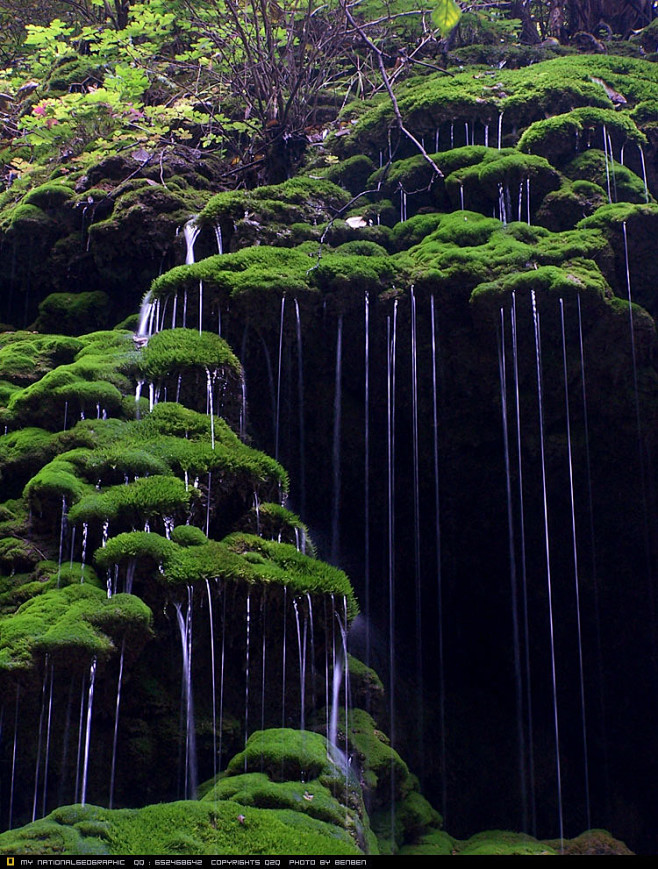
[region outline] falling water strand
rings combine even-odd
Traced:
[[[186,256],[185,261],[186,265],[190,265],[195,262],[194,251],[194,245],[200,231],[200,227],[196,224],[196,215],[186,222],[183,228],[184,239],[186,244]]]
[[[246,606],[246,642],[245,665],[245,704],[244,727],[245,732],[244,741],[245,747],[248,739],[249,717],[249,692],[250,670],[250,642],[251,620],[251,591],[247,591]],[[245,755],[245,773],[247,770],[247,758]]]
[[[198,323],[198,327],[199,335],[203,334],[202,333],[203,327],[203,282],[201,279],[199,282],[199,300]]]
[[[80,783],[80,769],[82,757],[82,753],[84,726],[85,696],[86,676],[86,672],[82,674],[81,682],[80,705],[79,715],[76,760],[76,773],[75,778],[74,801],[77,804],[78,798]]]
[[[206,367],[207,393],[207,409],[210,419],[211,445],[213,451],[215,448],[215,434],[214,411],[214,405],[213,386],[216,376],[216,372],[211,373],[209,368]]]
[[[86,802],[90,753],[90,740],[95,680],[97,664],[97,660],[94,656],[90,669],[89,678],[89,686],[87,702],[87,710],[85,730],[84,749],[82,776],[81,798],[79,802],[84,806]]]
[[[315,657],[315,643],[314,624],[312,598],[310,592],[306,592],[306,596],[308,607],[309,640],[310,644],[310,660],[311,674],[310,678],[311,692],[311,702],[312,708],[316,708],[316,699],[315,690],[316,680]]]
[[[119,664],[119,671],[118,675],[114,722],[111,768],[109,802],[109,809],[113,808],[115,781],[116,760],[117,748],[118,727],[120,710],[125,648],[125,635],[122,642]]]
[[[464,187],[463,183],[460,182],[460,208],[463,212],[465,210],[464,193]]]
[[[502,138],[503,122],[503,118],[504,112],[500,111],[498,119],[498,141],[497,146],[498,150],[502,150]]]
[[[13,807],[15,788],[15,779],[17,752],[18,732],[20,701],[20,686],[17,683],[16,690],[14,732],[11,769],[10,786],[9,812],[8,821],[8,829],[12,829],[13,823]]]
[[[644,187],[645,202],[648,204],[649,202],[649,195],[646,164],[644,151],[641,143],[638,143],[638,147],[640,155]]]
[[[265,714],[266,692],[266,642],[267,632],[265,628],[267,623],[267,602],[266,591],[264,589],[261,602],[261,619],[262,635],[261,658],[261,730],[265,730]]]
[[[608,142],[606,125],[604,124],[602,129],[603,137],[604,155],[607,190],[608,200],[612,204],[611,174],[610,169],[610,157],[608,153]]]
[[[41,759],[42,745],[43,725],[46,703],[46,698],[49,670],[49,656],[46,654],[42,687],[41,711],[40,712],[38,734],[36,759],[34,789],[32,813],[31,821],[36,821],[36,816]]]
[[[370,309],[369,294],[367,289],[365,293],[364,316],[364,332],[365,336],[364,359],[364,489],[364,562],[365,606],[365,662],[368,668],[371,664],[370,604],[370,450],[369,437],[370,415]]]
[[[223,715],[224,693],[225,657],[226,621],[226,594],[224,588],[222,596],[222,638],[220,668],[220,691],[219,714],[219,742],[218,753],[219,763],[221,767],[223,735]]]
[[[608,151],[610,162],[610,168],[613,193],[613,199],[616,203],[618,200],[617,183],[616,179],[615,166],[612,141],[609,131],[607,134],[608,144]]]
[[[416,731],[419,745],[424,745],[424,708],[422,687],[423,681],[422,592],[420,506],[420,473],[418,416],[419,414],[418,399],[417,344],[417,313],[415,293],[413,285],[410,289],[411,317],[411,358],[412,414],[412,450],[413,474],[414,554],[415,606],[415,627],[417,698]]]
[[[219,255],[223,255],[224,252],[223,247],[223,241],[221,225],[217,223],[214,228],[217,245]]]
[[[293,605],[295,616],[296,628],[298,644],[298,651],[300,682],[300,730],[305,730],[305,712],[306,652],[306,625],[303,631],[301,629],[298,599],[294,597]]]
[[[275,430],[275,459],[279,460],[280,411],[281,389],[282,365],[283,335],[285,307],[285,295],[282,295],[281,300],[279,337],[278,354],[277,382],[276,401]]]
[[[51,661],[50,668],[50,678],[46,733],[46,743],[44,764],[43,783],[42,816],[45,816],[47,803],[47,789],[50,760],[51,732],[53,697],[54,671],[54,665]]]
[[[526,179],[526,201],[527,219],[527,223],[529,227],[531,224],[531,207],[530,192],[531,188],[530,175]]]
[[[285,710],[286,704],[286,666],[287,644],[287,586],[284,586],[283,609],[283,638],[282,661],[282,727],[286,727],[286,714]]]
[[[82,531],[82,542],[81,565],[81,570],[80,583],[84,583],[84,571],[86,560],[87,539],[88,535],[88,522],[83,522]]]
[[[176,602],[175,606],[181,643],[182,661],[183,666],[182,679],[182,696],[185,712],[185,748],[184,771],[185,778],[184,791],[184,799],[194,799],[196,791],[196,740],[191,668],[192,664],[192,623],[193,601],[192,586],[187,586],[187,608],[185,617],[183,617],[181,604]]]
[[[567,438],[567,450],[569,470],[569,482],[572,532],[572,546],[574,570],[574,581],[578,646],[580,700],[581,704],[581,721],[583,745],[585,798],[587,829],[591,829],[591,819],[589,773],[588,747],[586,713],[581,609],[580,594],[580,586],[574,489],[573,460],[568,383],[568,375],[564,305],[563,299],[559,298],[562,341],[563,367],[565,394],[565,407]]]
[[[521,578],[523,609],[523,623],[526,705],[527,727],[527,749],[531,824],[530,828],[533,835],[536,835],[536,808],[535,789],[532,693],[529,634],[529,620],[525,520],[525,507],[523,485],[523,471],[521,425],[521,413],[518,358],[516,294],[512,291],[511,323],[516,422],[517,470],[519,505],[519,523]]]
[[[652,656],[654,671],[658,665],[658,654],[656,648],[656,615],[655,598],[653,588],[653,575],[650,536],[648,517],[648,509],[647,484],[640,403],[634,321],[627,228],[626,220],[622,224],[623,232],[629,319],[630,338],[637,437],[640,477],[642,498],[645,554],[651,622]]]
[[[517,219],[519,222],[522,220],[523,200],[523,191],[524,185],[522,180],[519,184],[518,201],[518,214]]]
[[[215,661],[215,636],[213,606],[210,584],[209,578],[205,579],[209,612],[210,642],[211,670],[212,710],[213,754],[213,778],[217,777],[217,750],[216,727],[216,684]]]
[[[446,765],[447,759],[445,721],[445,682],[443,636],[444,631],[443,614],[442,554],[441,545],[439,452],[438,431],[437,332],[435,310],[435,299],[433,294],[430,299],[430,306],[432,341],[432,401],[434,486],[435,538],[437,588],[438,668],[439,714],[439,748],[441,776],[441,812],[444,818],[447,810],[447,784]]]
[[[62,507],[60,529],[59,551],[58,562],[57,588],[60,587],[63,550],[66,522],[67,509],[66,496],[62,495]]]
[[[303,350],[300,311],[298,301],[295,297],[294,303],[295,307],[297,348],[298,388],[298,414],[299,436],[299,515],[305,516],[305,498],[306,494],[305,471],[305,429],[303,363]]]
[[[518,609],[518,587],[513,515],[508,414],[506,349],[505,348],[505,324],[504,309],[500,308],[499,357],[499,369],[505,467],[509,557],[510,561],[510,582],[512,617],[513,651],[515,682],[515,695],[518,753],[518,767],[522,814],[522,829],[528,829],[528,788],[526,780],[523,695]]]
[[[531,294],[535,341],[537,386],[539,417],[540,451],[542,472],[544,524],[544,529],[550,632],[552,688],[555,745],[559,835],[562,851],[564,836],[562,795],[557,687],[554,625],[549,537],[548,512],[548,502],[544,434],[544,418],[540,321],[539,312],[537,308],[535,291],[531,289]]]
[[[137,337],[142,338],[146,338],[150,337],[150,326],[152,320],[155,304],[150,289],[144,296],[141,305],[137,333]]]
[[[211,499],[212,501],[212,472],[208,471],[207,488],[206,510],[205,533],[208,538],[210,535]]]
[[[341,423],[342,401],[342,333],[343,319],[342,314],[338,316],[336,350],[334,404],[333,433],[332,462],[333,479],[332,508],[331,553],[332,564],[337,564],[339,559],[340,541],[339,521],[340,516],[341,476]]]
[[[395,524],[394,519],[395,501],[395,373],[396,351],[397,313],[398,303],[395,299],[393,315],[387,318],[387,440],[388,536],[388,581],[389,603],[389,689],[390,717],[389,732],[391,745],[395,746],[395,557]],[[390,822],[392,834],[395,829],[395,802],[391,800]],[[391,786],[394,793],[395,777],[395,767],[391,760]]]
[[[505,194],[503,185],[500,181],[498,184],[498,195],[499,213],[500,221],[504,224],[502,225],[507,225],[507,213],[505,201]]]
[[[593,492],[590,447],[588,402],[587,398],[586,375],[582,314],[580,294],[577,298],[581,379],[581,394],[582,398],[588,501],[589,529],[591,554],[591,573],[594,596],[594,608],[596,635],[598,672],[598,699],[603,751],[603,776],[606,798],[610,795],[609,772],[605,688],[605,673],[603,644],[601,632],[601,622],[597,554],[595,532]]]

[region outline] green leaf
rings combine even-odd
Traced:
[[[432,20],[440,32],[442,36],[447,36],[450,32],[457,24],[461,16],[461,9],[455,0],[436,0],[436,5],[432,13]]]

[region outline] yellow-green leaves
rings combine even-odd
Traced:
[[[432,21],[439,30],[442,36],[446,36],[457,24],[461,16],[461,10],[458,4],[455,0],[436,0],[436,4],[432,14]]]

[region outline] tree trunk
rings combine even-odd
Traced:
[[[627,38],[632,31],[647,25],[653,19],[653,5],[652,0],[569,0],[569,31],[571,35],[579,31],[594,32],[601,25],[606,25],[611,29],[612,33]]]
[[[511,13],[512,17],[520,19],[522,23],[521,42],[528,44],[538,44],[540,41],[540,37],[530,11],[530,4],[529,0],[515,0],[512,5]]]

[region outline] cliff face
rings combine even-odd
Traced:
[[[399,110],[425,155],[400,134],[388,100],[348,107],[307,152],[296,174],[281,184],[215,193],[213,159],[169,157],[156,167],[134,154],[105,156],[82,171],[28,172],[5,191],[2,202],[1,318],[12,325],[0,334],[0,465],[4,501],[0,509],[0,674],[3,701],[2,762],[7,779],[0,815],[10,828],[55,813],[6,845],[13,853],[43,831],[67,850],[148,853],[149,824],[177,826],[180,812],[199,813],[199,836],[157,840],[161,851],[293,853],[283,825],[293,823],[302,853],[394,850],[426,836],[424,848],[459,848],[438,830],[437,806],[454,836],[494,825],[552,837],[605,825],[640,850],[653,848],[656,648],[655,331],[656,119],[658,72],[648,59],[567,55],[510,70],[482,66],[409,78],[399,89]],[[513,837],[472,848],[519,849],[536,847]],[[321,732],[353,759],[351,766],[325,744]],[[344,673],[348,642],[353,653],[351,689]]]

